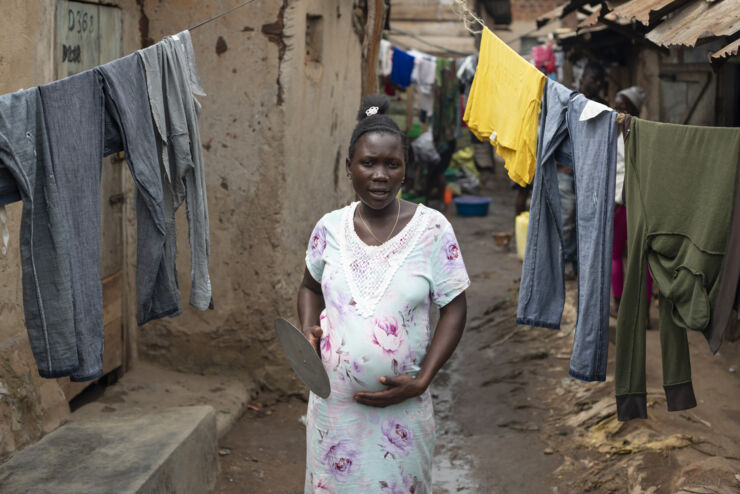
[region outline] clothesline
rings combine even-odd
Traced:
[[[234,11],[243,7],[255,1],[256,0],[248,0],[236,6],[206,20],[199,23],[187,30],[192,31],[204,25],[214,21],[220,18],[229,14]]]

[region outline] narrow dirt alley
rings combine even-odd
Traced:
[[[472,283],[467,293],[469,313],[465,336],[450,362],[441,370],[432,386],[438,439],[433,473],[435,493],[559,493],[584,492],[645,494],[676,493],[728,494],[740,492],[740,383],[736,369],[740,368],[740,341],[726,342],[717,356],[711,356],[701,334],[690,334],[695,387],[699,405],[695,410],[667,413],[662,392],[658,332],[648,332],[648,399],[650,419],[617,423],[613,387],[613,344],[610,348],[609,373],[606,383],[582,383],[567,376],[575,320],[575,282],[569,282],[567,300],[560,331],[514,325],[521,264],[515,253],[514,240],[507,250],[495,246],[491,233],[513,229],[514,192],[500,174],[489,180],[483,193],[493,198],[489,216],[482,218],[460,218],[451,211],[447,215],[455,227]],[[305,455],[305,429],[301,421],[307,407],[303,397],[280,398],[266,393],[259,396],[233,430],[221,440],[220,475],[215,493],[302,493]],[[657,328],[657,306],[653,306],[653,326]]]

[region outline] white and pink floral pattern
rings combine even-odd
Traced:
[[[332,388],[331,394],[326,400],[310,394],[307,418],[307,448],[306,493],[336,493],[379,492],[391,494],[418,494],[431,492],[431,463],[434,450],[434,419],[430,392],[388,408],[373,408],[356,403],[352,397],[359,391],[379,391],[386,389],[379,377],[418,373],[433,335],[429,317],[431,303],[444,306],[468,287],[469,282],[460,249],[450,223],[439,213],[421,205],[411,220],[397,235],[381,246],[368,246],[358,238],[351,220],[357,203],[325,215],[318,223],[311,236],[306,254],[307,269],[321,283],[326,307],[321,316],[322,338],[320,344],[322,361],[329,375]]]

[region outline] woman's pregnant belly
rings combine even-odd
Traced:
[[[382,376],[394,376],[402,374],[416,375],[419,370],[419,363],[423,360],[426,344],[409,337],[406,331],[392,318],[378,318],[353,327],[346,327],[341,330],[334,328],[323,319],[321,324],[324,331],[321,341],[321,353],[322,361],[330,379],[333,396],[351,394],[359,391],[376,392],[388,388],[379,382]]]

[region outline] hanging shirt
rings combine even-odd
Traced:
[[[381,38],[378,56],[378,75],[382,77],[390,75],[392,68],[392,60],[393,48],[390,42]]]
[[[137,315],[144,311],[152,314],[152,318],[178,314],[180,310],[179,290],[156,269],[161,265],[166,254],[165,237],[167,228],[163,186],[157,154],[157,144],[151,117],[152,113],[147,96],[147,83],[142,62],[138,54],[133,54],[96,68],[101,73],[106,89],[106,103],[112,122],[106,125],[107,146],[112,147],[111,136],[120,135],[120,145],[116,148],[105,149],[107,153],[125,150],[127,161],[137,186],[136,204],[137,220],[137,251],[136,284]]]
[[[75,327],[69,256],[70,240],[66,212],[62,206],[49,147],[42,102],[39,89],[33,88],[0,96],[0,162],[7,167],[21,195],[23,202],[19,243],[21,261],[23,306],[29,342],[41,377],[51,378],[67,376],[79,367]],[[93,91],[88,96],[100,99],[101,93]]]
[[[625,171],[624,144],[624,137],[620,134],[617,141],[616,175],[615,188],[615,203],[620,205],[623,204],[623,191]]]
[[[151,230],[137,230],[137,279],[140,272],[153,272],[163,254],[164,228],[161,189],[151,113],[146,96],[146,83],[142,65],[137,55],[130,55],[103,66],[39,87],[59,200],[56,205],[64,214],[63,223],[68,234],[68,258],[74,325],[67,337],[75,342],[77,366],[67,373],[72,381],[84,381],[98,378],[103,374],[102,358],[104,338],[100,253],[101,219],[100,188],[102,158],[106,152],[116,152],[116,145],[122,146],[137,188],[137,217],[152,218]],[[149,277],[146,284],[137,283],[137,300],[155,290],[155,278]],[[57,314],[47,313],[48,318],[56,319]],[[52,359],[57,358],[56,351],[51,349]]]
[[[436,64],[437,58],[415,50],[410,50],[408,53],[414,57],[414,67],[411,76],[411,83],[417,86],[416,100],[420,110],[425,111],[429,116],[433,113],[435,101],[435,95],[434,91]]]
[[[391,81],[404,88],[408,87],[411,83],[411,76],[414,66],[414,57],[406,52],[394,47],[392,61],[393,65],[390,77]]]
[[[740,161],[740,129],[666,124],[631,118],[629,133],[625,137],[625,203],[627,215],[628,261],[624,290],[617,323],[615,380],[619,421],[647,417],[645,360],[646,356],[645,325],[647,309],[645,262],[649,263],[650,271],[660,290],[660,338],[664,388],[668,411],[682,410],[696,406],[691,379],[690,357],[686,329],[705,331],[710,327],[716,304],[723,258],[731,249],[737,252],[738,246],[729,244],[733,198]]]
[[[484,28],[482,35],[479,60],[467,103],[464,119],[470,129],[481,140],[490,139],[497,152],[504,160],[510,178],[520,185],[525,186],[531,182],[534,176],[536,159],[537,127],[545,76],[508,46],[488,29]]]
[[[577,216],[576,220],[578,275],[578,316],[569,370],[571,376],[584,381],[603,381],[606,377],[609,340],[609,295],[611,268],[611,249],[613,244],[614,184],[617,138],[616,113],[551,80],[547,80],[543,97],[537,149],[538,163],[533,185],[531,205],[517,311],[517,324],[559,329],[565,300],[562,211],[558,188],[557,163],[568,163],[574,170]]]
[[[204,167],[198,122],[200,106],[194,95],[204,95],[196,68],[190,35],[189,31],[183,31],[139,52],[146,70],[148,85],[148,98],[151,103],[152,115],[157,133],[164,190],[164,205],[167,227],[167,236],[165,242],[165,255],[159,268],[160,275],[173,289],[177,290],[175,211],[186,202],[191,252],[191,267],[192,283],[190,304],[201,311],[213,307],[209,269],[210,244]],[[155,304],[147,310],[138,314],[140,324],[152,318],[160,317],[160,309],[167,309],[164,303],[159,310]]]

